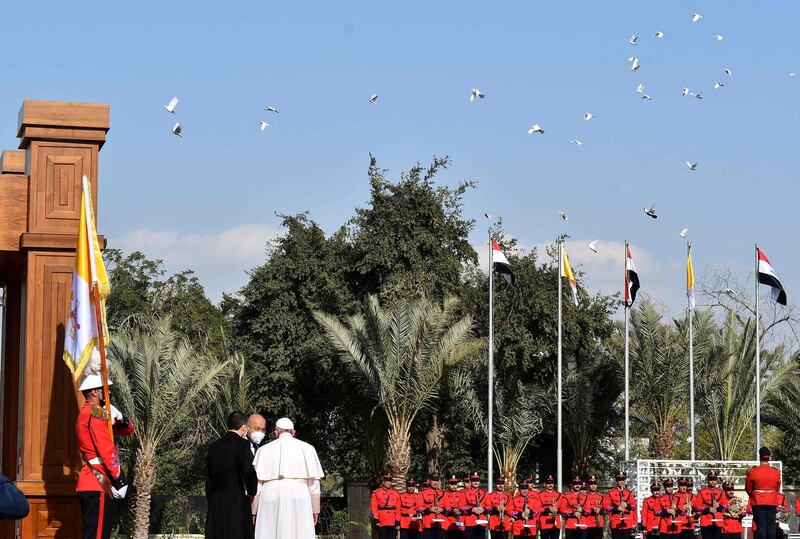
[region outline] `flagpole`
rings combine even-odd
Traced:
[[[759,305],[759,266],[758,268],[759,260],[758,256],[759,248],[757,243],[755,246],[755,270],[754,274],[755,288],[755,317],[756,339],[755,362],[755,377],[756,421],[755,452],[757,462],[759,459],[759,449],[761,446],[761,434],[760,429],[761,425],[760,406],[760,328]]]
[[[563,239],[558,239],[558,261],[559,267],[556,273],[558,282],[557,288],[558,292],[558,316],[557,325],[558,329],[557,352],[557,456],[557,477],[558,491],[562,493],[563,465],[562,458],[563,454],[562,449],[562,281],[561,274],[563,266]]]
[[[689,299],[688,314],[688,327],[689,349],[689,382],[690,404],[690,435],[691,439],[690,450],[690,460],[694,461],[696,457],[695,448],[695,416],[694,403],[695,399],[694,382],[693,344],[693,305]],[[687,241],[687,258],[691,259],[691,240]],[[692,294],[695,292],[692,289]]]
[[[101,298],[97,276],[95,257],[98,253],[95,252],[95,245],[96,227],[93,212],[90,201],[91,193],[90,185],[87,176],[83,175],[82,182],[84,206],[87,244],[87,251],[89,255],[89,280],[91,288],[90,292],[95,309],[95,318],[101,366],[101,375],[103,386],[103,392],[108,419],[108,428],[110,436],[113,440],[113,429],[110,404],[110,398],[106,360],[104,323],[101,310]]]
[[[626,462],[630,460],[630,450],[629,429],[630,425],[629,416],[629,308],[627,300],[624,303],[624,312],[625,316],[624,325],[625,330],[624,349],[624,442],[624,454]],[[627,277],[627,257],[629,242],[625,240],[624,264],[625,274]]]
[[[489,491],[493,491],[493,389],[494,372],[493,357],[493,255],[491,231],[490,229],[489,238],[489,331],[488,345],[489,349],[488,360],[488,433],[487,466],[488,472],[487,483]]]

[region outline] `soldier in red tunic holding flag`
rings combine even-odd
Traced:
[[[128,484],[120,463],[119,451],[109,431],[109,419],[112,423],[114,435],[131,435],[134,430],[133,424],[111,405],[110,417],[105,407],[102,377],[97,374],[87,374],[79,387],[85,400],[76,420],[76,434],[83,465],[78,477],[76,491],[81,507],[84,530],[83,539],[109,539],[117,510],[117,500],[123,499],[127,492]],[[113,385],[110,379],[107,385]]]

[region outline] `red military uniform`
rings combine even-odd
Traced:
[[[476,520],[488,520],[484,514],[476,515],[476,510],[480,513],[484,508],[484,504],[487,494],[484,489],[476,488],[468,488],[460,492],[460,499],[459,504],[463,517],[465,527],[470,528],[476,526],[486,526],[486,524],[477,524]]]
[[[560,515],[564,518],[564,529],[571,530],[577,529],[582,530],[587,527],[584,521],[585,513],[589,510],[588,501],[588,495],[580,492],[571,491],[566,493],[560,498],[558,507]],[[576,517],[576,513],[580,510],[580,517]]]
[[[484,507],[489,515],[489,530],[499,532],[503,531],[507,532],[511,530],[510,503],[512,496],[507,492],[502,492],[496,491],[488,494],[484,500]],[[504,508],[504,513],[501,518],[500,507]],[[498,482],[498,484],[504,484],[504,482]]]
[[[690,531],[694,534],[695,524],[695,517],[693,507],[693,495],[690,491],[684,492],[679,492],[676,493],[680,518],[681,522],[680,528],[680,532],[686,532]]]
[[[417,531],[421,530],[421,513],[423,509],[423,503],[421,495],[411,491],[415,485],[413,481],[408,481],[407,486],[408,490],[400,494],[397,509],[397,515],[396,519],[400,524],[400,530],[406,530]]]
[[[441,501],[444,493],[441,489],[428,487],[424,489],[420,492],[421,502],[423,512],[422,529],[445,529],[446,517],[441,511],[443,511]],[[437,507],[440,512],[437,513]]]
[[[723,517],[722,513],[727,508],[728,500],[725,494],[720,488],[714,487],[707,487],[700,490],[693,498],[692,506],[695,512],[700,514],[700,527],[721,527]],[[716,511],[712,512],[711,509],[716,504]]]
[[[562,494],[555,490],[549,490],[546,489],[538,493],[539,502],[541,506],[541,510],[539,515],[538,526],[542,539],[556,539],[559,535],[559,530],[562,524],[561,518],[558,512],[558,508],[561,500]],[[545,487],[553,484],[553,477],[548,475],[545,479]]]
[[[664,494],[659,498],[660,508],[660,523],[659,528],[660,534],[665,535],[679,534],[683,528],[686,518],[682,513],[680,504],[681,498],[680,493],[673,492]],[[674,514],[671,514],[670,510],[674,510]]]
[[[638,518],[636,496],[628,488],[613,488],[606,493],[603,505],[606,512],[610,515],[609,520],[609,528],[612,530],[628,530],[633,528],[638,522]],[[624,511],[619,509],[621,505],[625,507]]]
[[[90,374],[85,376],[79,389],[86,398],[76,421],[76,437],[83,464],[78,476],[76,491],[81,506],[84,528],[84,537],[95,539],[109,539],[113,525],[115,498],[124,498],[127,491],[127,483],[120,462],[119,451],[108,428],[108,411],[96,403],[97,392],[103,387],[100,375]],[[112,407],[113,419],[113,433],[117,435],[130,435],[134,432],[133,424],[125,419],[117,410]],[[105,488],[99,483],[102,479]]]
[[[532,491],[528,491],[527,496],[520,493],[512,497],[507,508],[507,513],[513,518],[512,533],[513,537],[535,537],[537,534],[538,516],[542,508],[539,498],[539,493]],[[528,519],[523,518],[523,511],[528,510]]]
[[[445,510],[446,518],[446,522],[443,524],[446,530],[464,530],[464,519],[460,511],[461,492],[448,490],[443,495],[441,499],[441,507]]]
[[[378,527],[395,527],[397,522],[398,508],[400,501],[400,495],[398,491],[393,488],[387,487],[385,482],[384,486],[380,487],[372,492],[370,507],[372,517]]]
[[[598,492],[590,490],[587,494],[586,504],[589,509],[583,518],[583,522],[586,526],[587,531],[592,532],[592,536],[597,535],[602,535],[602,531],[605,526],[605,518],[603,512],[603,502],[604,496]],[[597,482],[593,477],[589,479],[590,486]]]
[[[641,511],[641,522],[646,533],[658,533],[660,526],[661,505],[660,500],[661,496],[660,489],[656,489],[654,484],[651,488],[652,495],[644,499]]]
[[[758,466],[752,467],[747,474],[745,484],[745,489],[753,506],[764,505],[778,506],[778,495],[780,490],[781,484],[780,472],[775,468],[769,465],[768,461],[764,461]]]

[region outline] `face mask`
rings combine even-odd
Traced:
[[[263,441],[265,434],[264,432],[259,431],[255,431],[250,434],[250,439],[254,444],[258,445]]]

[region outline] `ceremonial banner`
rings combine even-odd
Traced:
[[[562,247],[562,256],[561,273],[561,277],[566,277],[570,284],[573,302],[577,307],[578,303],[577,292],[577,287],[576,282],[573,271],[570,264],[566,250]]]
[[[758,283],[770,286],[772,289],[772,299],[778,303],[785,306],[787,303],[787,297],[783,287],[778,278],[777,275],[768,259],[760,249],[757,249],[758,263]]]
[[[107,342],[108,331],[105,319],[105,308],[104,299],[111,291],[99,246],[91,202],[91,192],[88,180],[84,175],[82,182],[82,200],[80,214],[78,237],[73,274],[70,301],[65,336],[63,357],[75,380],[80,378],[94,348],[98,346],[98,327],[101,327]],[[101,324],[97,323],[94,299],[100,300]],[[92,297],[92,285],[97,284],[98,298]]]
[[[636,271],[632,255],[629,247],[626,243],[626,262],[625,283],[624,296],[625,306],[631,307],[636,298],[636,294],[640,287],[639,277]]]
[[[499,274],[512,286],[514,283],[514,276],[509,262],[499,245],[495,240],[491,240],[491,248],[492,258],[491,262],[494,269]]]

